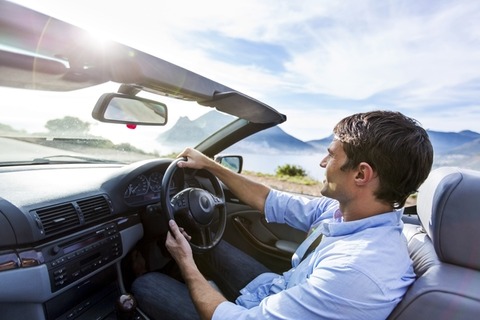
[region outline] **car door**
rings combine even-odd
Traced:
[[[257,210],[253,209],[240,201],[230,190],[224,189],[227,206],[227,224],[224,236],[225,240],[252,256],[273,271],[280,273],[288,270],[291,266],[291,257],[297,247],[306,237],[306,233],[302,231],[295,229],[285,224],[269,223],[265,220],[264,214]]]

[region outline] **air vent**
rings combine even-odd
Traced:
[[[91,198],[77,201],[77,203],[83,216],[84,223],[89,223],[103,219],[109,216],[113,212],[106,197],[102,196],[97,197]]]
[[[72,203],[65,204],[36,210],[36,212],[39,217],[43,227],[46,236],[52,235],[75,227],[80,225],[79,217]]]

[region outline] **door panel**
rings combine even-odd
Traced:
[[[231,203],[227,204],[228,219],[224,239],[255,258],[274,272],[282,272],[288,270],[291,266],[291,258],[293,253],[296,248],[306,237],[306,233],[293,228],[285,224],[267,223],[263,214],[243,204],[237,202]]]

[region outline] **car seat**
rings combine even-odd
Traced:
[[[477,319],[480,315],[480,172],[471,170],[448,167],[443,167],[432,171],[428,178],[419,189],[417,203],[417,211],[420,225],[405,223],[404,230],[417,279],[408,290],[403,299],[392,312],[388,319],[466,319]]]

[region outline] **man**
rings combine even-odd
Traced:
[[[259,275],[239,291],[235,303],[228,300],[208,283],[197,267],[188,242],[189,237],[171,220],[166,246],[178,265],[198,315],[204,319],[385,319],[400,300],[415,277],[402,232],[401,209],[410,194],[414,193],[430,172],[433,160],[433,150],[426,131],[419,126],[416,121],[397,112],[374,111],[355,114],[340,121],[334,128],[334,139],[328,149],[328,154],[319,165],[326,169],[321,198],[309,199],[277,191],[252,181],[221,166],[194,149],[188,148],[179,155],[188,159],[177,163],[179,167],[207,169],[224,182],[233,193],[250,206],[264,213],[268,222],[286,223],[310,234],[292,258],[292,268],[281,275],[266,272]],[[149,303],[145,307],[160,315],[163,302],[151,292]],[[133,286],[166,286],[165,281],[152,279],[149,284],[141,280]],[[179,318],[188,316],[182,313],[190,304],[184,296],[183,301],[178,301]],[[323,238],[313,251],[309,250],[321,234]],[[139,294],[140,306],[146,305],[145,294]],[[238,265],[236,269],[248,269],[249,265]],[[233,255],[230,249],[223,253]],[[233,276],[237,275],[235,270],[230,270]]]

